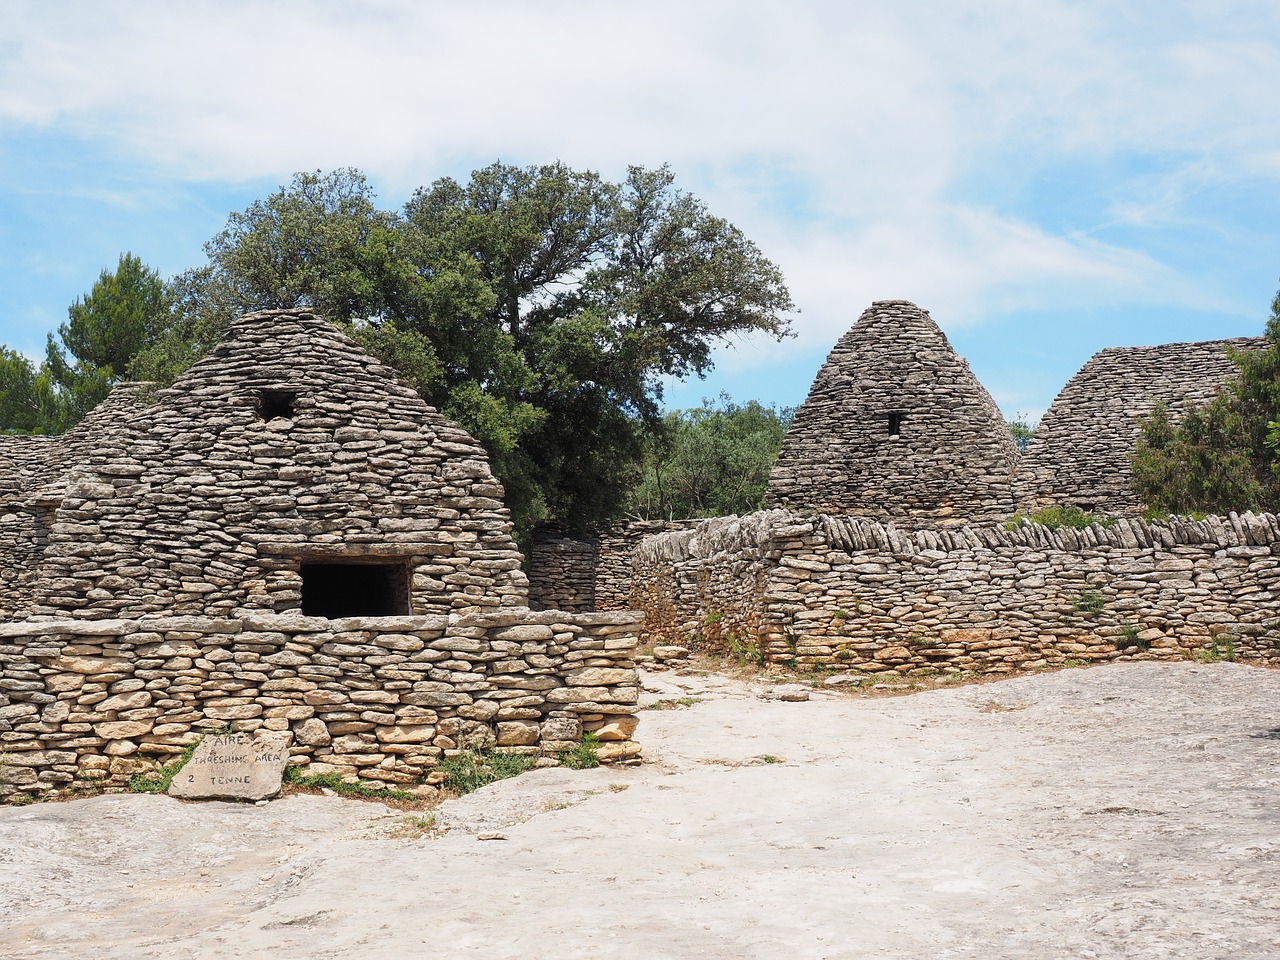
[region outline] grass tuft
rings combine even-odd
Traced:
[[[375,800],[415,800],[414,795],[405,791],[388,788],[375,788],[359,782],[346,781],[337,773],[314,774],[308,775],[301,772],[303,768],[297,764],[286,767],[283,779],[286,784],[321,789],[327,789],[345,798]]]
[[[187,746],[176,760],[164,765],[158,765],[150,774],[136,773],[131,776],[128,782],[128,788],[131,792],[153,794],[166,794],[175,776],[189,761],[200,741],[197,740]]]
[[[454,757],[443,760],[437,769],[447,775],[442,785],[447,789],[461,795],[470,793],[486,785],[524,773],[534,766],[537,758],[526,755],[474,750],[462,750]]]
[[[560,752],[558,758],[563,765],[571,769],[588,769],[598,767],[600,763],[597,751],[600,742],[593,732],[585,732],[581,742],[575,749]]]

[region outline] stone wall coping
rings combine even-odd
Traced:
[[[328,559],[356,556],[363,557],[372,562],[383,557],[389,560],[401,560],[424,554],[422,543],[399,544],[387,540],[384,535],[373,542],[361,543],[348,537],[332,542],[318,542],[311,538],[298,541],[273,540],[260,542],[259,548],[263,554],[284,556],[321,561]]]
[[[401,632],[419,630],[440,630],[448,626],[452,618],[441,614],[414,616],[410,615],[392,616],[328,618],[306,616],[296,612],[275,613],[255,611],[241,611],[239,622],[248,628],[284,632],[312,633],[317,632],[352,632],[369,630],[383,632]]]
[[[863,518],[771,510],[741,517],[711,519],[694,530],[655,535],[642,541],[638,549],[645,560],[678,560],[744,551],[759,551],[778,541],[819,535],[831,545],[850,552],[885,551],[897,554],[946,554],[1006,548],[1076,552],[1104,547],[1128,549],[1169,549],[1179,546],[1203,545],[1220,547],[1265,546],[1280,543],[1280,518],[1270,513],[1236,512],[1199,519],[1175,516],[1158,522],[1124,517],[1109,525],[1097,522],[1085,529],[1063,527],[1053,530],[1025,519],[1011,530],[1001,523],[949,527],[899,526]]]
[[[384,633],[425,631],[442,632],[452,627],[501,627],[525,624],[545,625],[564,624],[586,627],[642,624],[645,613],[634,610],[582,613],[555,610],[533,611],[523,608],[503,608],[490,613],[422,616],[326,618],[255,612],[233,619],[192,616],[127,619],[96,619],[46,618],[0,623],[0,638],[32,637],[56,635],[112,637],[144,632],[160,633],[182,631],[209,634],[235,634],[244,631],[268,631],[288,633],[345,633],[367,631]]]

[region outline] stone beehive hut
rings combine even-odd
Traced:
[[[1244,351],[1262,346],[1264,338],[1238,338],[1226,340],[1144,347],[1110,348],[1100,351],[1067,383],[1039,424],[1020,464],[1015,489],[1019,509],[1032,511],[1051,505],[1075,505],[1083,509],[1116,515],[1140,513],[1143,505],[1133,491],[1130,459],[1139,436],[1141,421],[1160,402],[1167,403],[1176,418],[1187,402],[1204,403],[1238,370],[1231,360],[1231,351]]]
[[[769,506],[898,520],[946,523],[1004,517],[1013,511],[1011,480],[1018,458],[1008,427],[995,404],[927,312],[906,301],[876,301],[835,345],[796,415],[770,479],[767,500]]]
[[[128,396],[133,416],[108,420],[108,409],[65,445],[60,459],[37,470],[26,505],[44,527],[27,614],[92,618],[171,614],[230,615],[237,612],[292,612],[328,617],[476,613],[493,607],[524,606],[528,591],[506,509],[482,448],[329,323],[307,312],[270,311],[244,316],[215,350],[145,406]]]

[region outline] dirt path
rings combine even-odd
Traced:
[[[818,693],[802,704],[761,700],[761,687],[714,676],[649,675],[647,701],[699,701],[644,712],[640,735],[649,763],[635,769],[540,770],[441,806],[435,824],[374,804],[302,795],[262,806],[182,803],[161,797],[124,795],[0,810],[0,958],[330,957],[643,958],[690,957],[1275,958],[1280,951],[1280,673],[1226,664],[1117,664],[888,699],[858,700]]]

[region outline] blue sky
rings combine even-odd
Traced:
[[[1280,273],[1280,4],[1245,2],[814,2],[432,2],[29,2],[6,0],[0,34],[0,342],[37,357],[70,303],[127,249],[167,276],[204,261],[201,246],[226,220],[300,171],[354,166],[368,174],[384,207],[397,209],[416,187],[490,163],[563,162],[620,179],[628,163],[671,164],[680,185],[740,227],[782,268],[799,308],[793,340],[737,342],[717,352],[717,371],[706,381],[668,385],[668,403],[684,407],[723,390],[740,400],[799,404],[831,345],[873,299],[909,298],[930,311],[1006,413],[1040,414],[1079,366],[1100,348],[1260,334]]]

